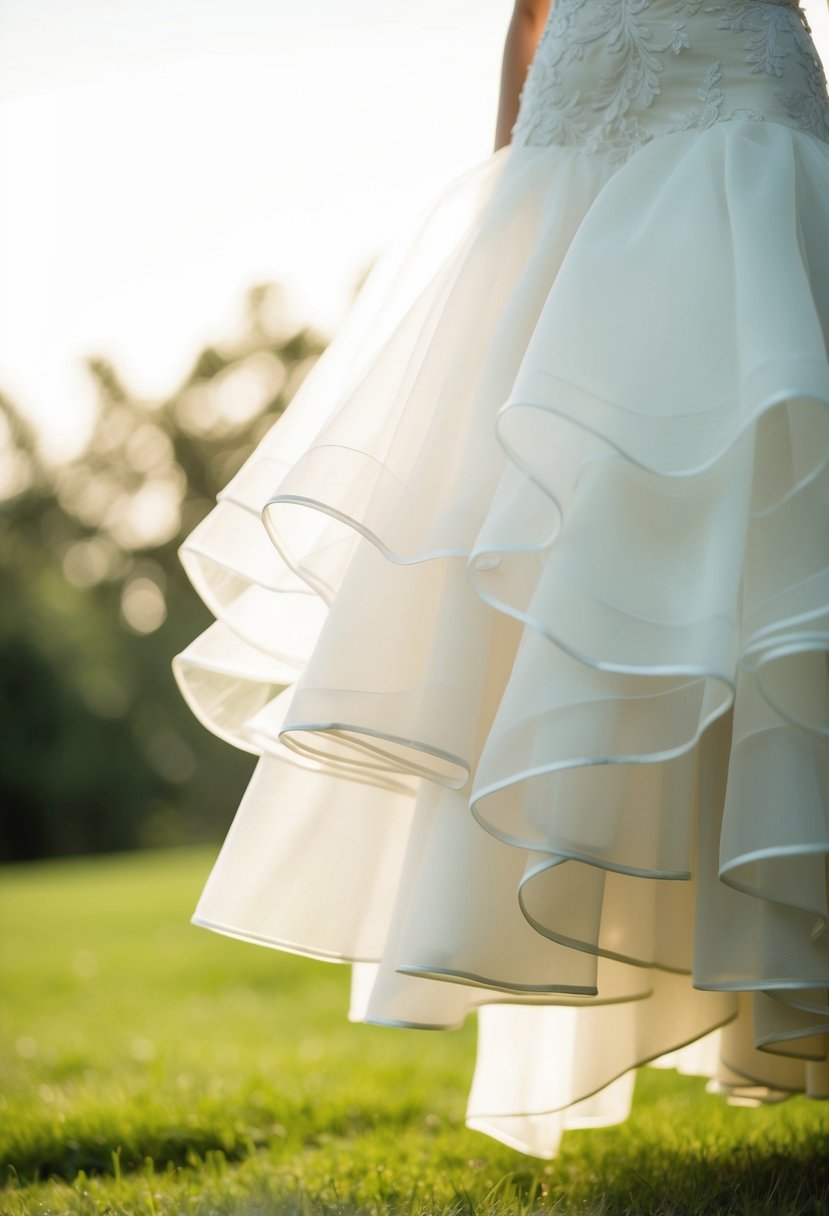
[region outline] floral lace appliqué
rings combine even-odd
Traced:
[[[682,22],[673,22],[664,40],[655,39],[649,26],[639,16],[648,6],[649,0],[603,0],[599,7],[600,16],[596,23],[595,39],[606,38],[608,51],[618,58],[618,66],[601,79],[592,108],[603,113],[605,123],[610,126],[625,115],[634,101],[646,107],[650,106],[660,91],[659,76],[664,67],[661,57],[668,49],[677,55],[691,44]]]
[[[661,56],[670,49],[676,55],[691,44],[682,21],[672,22],[666,36],[657,40],[640,15],[648,6],[650,0],[601,0],[596,18],[591,21],[589,33],[574,29],[574,19],[586,0],[555,1],[522,95],[518,120],[513,130],[513,138],[529,144],[585,144],[590,150],[604,143],[619,155],[626,155],[652,137],[637,118],[627,116],[633,103],[647,108],[660,92],[659,76],[664,67]],[[604,40],[615,66],[602,74],[595,92],[587,101],[578,91],[568,95],[564,89],[566,67],[582,58],[585,46]],[[550,51],[557,42],[560,50]]]
[[[810,29],[801,10],[793,5],[780,4],[775,0],[759,3],[755,0],[730,0],[726,3],[707,5],[705,12],[723,12],[718,27],[751,34],[744,46],[747,62],[751,64],[753,72],[782,77],[788,57],[794,56],[798,62],[802,87],[786,91],[778,91],[775,95],[800,129],[806,130],[829,143],[829,103],[826,78],[809,33]]]
[[[790,8],[770,3],[758,3],[754,0],[733,0],[725,4],[711,4],[706,7],[705,12],[722,12],[723,16],[716,27],[742,33],[747,32],[751,35],[744,44],[745,57],[754,73],[782,76],[786,58],[793,53],[793,47],[785,45],[784,38],[786,34],[791,34],[795,25],[799,25],[799,19]]]
[[[746,107],[732,109],[724,114],[722,108],[726,97],[721,89],[717,87],[723,75],[721,62],[716,62],[709,69],[698,91],[698,96],[703,105],[699,108],[680,113],[674,113],[668,131],[688,130],[694,128],[705,129],[717,122],[736,117],[740,117],[755,121],[765,121],[765,116],[762,112]]]
[[[798,41],[797,52],[802,72],[804,88],[785,91],[779,91],[776,95],[783,105],[791,118],[795,120],[800,128],[808,131],[824,141],[829,143],[829,102],[827,102],[827,83],[821,62],[814,51],[813,44],[805,38],[802,42]]]
[[[667,55],[691,51],[695,28],[712,26],[740,37],[738,53],[754,75],[775,78],[790,86],[766,95],[774,112],[787,115],[793,125],[829,143],[829,102],[825,77],[798,0],[678,0],[671,6],[654,4],[653,0],[555,0],[522,93],[512,140],[525,144],[579,146],[588,152],[602,150],[614,161],[623,160],[658,134],[708,126],[734,118],[764,121],[761,89],[759,106],[729,105],[729,70],[722,59],[700,69],[704,74],[697,93],[700,105],[680,112],[668,110],[670,94],[661,101],[661,79]],[[594,79],[580,67],[591,56],[597,65]]]

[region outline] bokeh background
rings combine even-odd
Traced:
[[[416,217],[434,194],[491,150],[501,49],[511,7],[507,0],[318,0],[312,5],[289,0],[0,0],[0,347],[0,862],[218,840],[231,820],[254,760],[211,737],[184,706],[171,676],[171,657],[210,622],[179,567],[177,548],[288,401],[339,323],[371,261],[394,232]]]

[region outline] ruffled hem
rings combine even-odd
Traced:
[[[829,1091],[827,880],[829,826],[829,250],[825,241],[829,146],[785,126],[736,121],[658,138],[621,166],[571,148],[505,148],[451,189],[415,233],[381,260],[346,325],[284,414],[181,550],[186,570],[218,621],[174,661],[177,679],[194,712],[221,737],[262,757],[194,913],[194,923],[287,950],[355,963],[351,1017],[386,1024],[450,1028],[478,1009],[482,1034],[468,1123],[534,1155],[552,1156],[563,1128],[614,1121],[628,1112],[631,1068],[705,1038],[707,1049],[676,1056],[740,1100]]]

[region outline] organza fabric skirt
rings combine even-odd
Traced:
[[[623,151],[596,141],[533,143],[533,106],[553,105],[529,79],[514,143],[457,181],[377,265],[346,324],[285,412],[183,547],[182,561],[218,621],[175,660],[176,677],[191,706],[213,732],[262,757],[192,916],[194,923],[269,946],[353,964],[352,1019],[450,1029],[478,1010],[478,1061],[467,1113],[469,1124],[537,1156],[554,1155],[562,1129],[616,1121],[628,1113],[635,1066],[650,1059],[699,1072],[741,1099],[829,1095],[827,877],[829,818],[829,144],[780,110],[657,133]],[[551,19],[544,55],[573,44],[577,22],[557,35]],[[772,97],[765,75],[752,86],[755,104]],[[671,106],[670,79],[663,73],[660,105]]]

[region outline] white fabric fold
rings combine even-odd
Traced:
[[[606,152],[552,144],[506,148],[447,191],[411,238],[392,249],[372,273],[352,318],[182,552],[186,570],[218,621],[175,660],[176,678],[195,713],[221,737],[262,757],[194,913],[194,923],[276,947],[355,964],[350,1017],[382,1024],[453,1028],[477,1010],[481,1029],[468,1123],[526,1152],[552,1157],[564,1129],[625,1118],[636,1066],[652,1059],[700,1072],[736,1101],[775,1100],[790,1092],[829,1093],[829,943],[826,864],[829,853],[829,266],[829,145],[787,124],[735,119],[655,137],[621,164]]]

